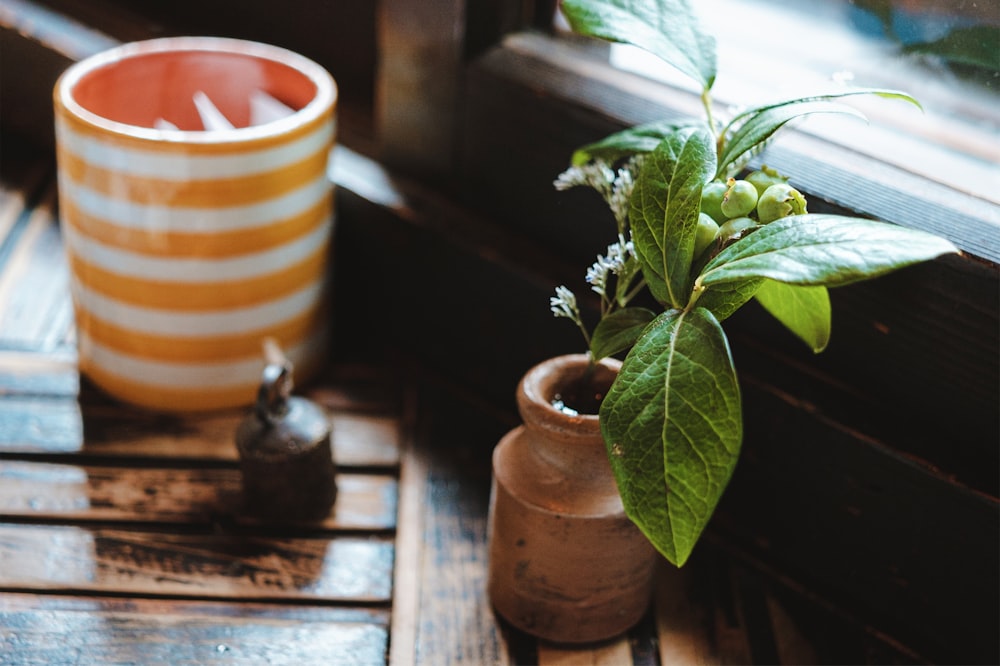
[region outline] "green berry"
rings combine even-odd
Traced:
[[[805,214],[807,210],[807,202],[802,194],[787,184],[777,184],[769,187],[761,196],[757,205],[757,211],[758,219],[761,224],[766,224],[778,219],[792,215]]]
[[[750,183],[744,180],[738,180],[730,178],[727,184],[728,186],[720,206],[723,213],[728,219],[746,216],[757,206],[758,196],[756,188]]]
[[[782,175],[776,170],[765,165],[762,165],[761,169],[753,172],[746,176],[746,180],[753,184],[759,195],[762,195],[766,189],[772,185],[779,184],[788,184],[788,178]]]
[[[700,211],[708,215],[718,223],[724,222],[727,218],[721,208],[721,203],[725,195],[727,189],[727,185],[720,181],[712,181],[704,186],[702,191]]]
[[[743,237],[747,233],[758,225],[756,221],[748,217],[737,217],[728,220],[719,227],[718,237],[725,242]]]
[[[704,213],[700,213],[695,237],[694,258],[700,257],[715,241],[719,233],[720,227],[712,217]]]

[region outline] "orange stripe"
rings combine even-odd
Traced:
[[[254,384],[247,384],[221,389],[202,388],[196,391],[179,389],[171,389],[145,384],[120,377],[104,371],[80,358],[80,369],[94,384],[107,393],[116,398],[137,406],[149,409],[182,412],[203,412],[251,405],[255,400],[258,386]]]
[[[116,300],[155,309],[197,311],[217,310],[255,305],[279,298],[314,282],[323,272],[326,266],[327,250],[325,244],[304,260],[285,269],[241,281],[206,283],[182,283],[161,281],[122,276],[90,264],[71,252],[67,253],[73,276],[94,291]]]
[[[250,204],[278,197],[300,186],[323,176],[326,172],[329,151],[325,146],[303,160],[271,171],[232,178],[179,181],[137,176],[124,172],[112,171],[95,166],[65,150],[58,150],[58,176],[84,185],[109,197],[142,204],[156,204],[180,207],[217,208]]]
[[[61,119],[74,131],[80,135],[92,137],[102,142],[122,147],[164,153],[172,153],[202,155],[218,155],[247,153],[287,143],[315,131],[321,126],[332,121],[336,106],[309,122],[280,133],[236,140],[180,141],[135,137],[111,132],[103,128],[98,127],[68,112],[57,97],[56,111]]]
[[[298,215],[280,220],[273,224],[253,228],[203,233],[172,231],[152,231],[139,228],[124,227],[83,212],[70,200],[60,200],[61,219],[76,228],[84,235],[106,245],[152,256],[194,258],[217,258],[235,256],[269,249],[305,235],[330,220],[332,209],[332,197],[326,197],[316,205]]]
[[[161,411],[184,412],[203,412],[249,406],[255,402],[259,384],[245,384],[222,388],[210,388],[176,389],[162,387],[124,378],[105,371],[91,363],[86,359],[80,358],[80,369],[95,385],[116,398],[140,407]],[[295,382],[297,386],[305,384],[318,375],[324,364],[324,358],[315,358],[295,366]]]
[[[283,348],[290,348],[302,342],[317,331],[325,313],[321,302],[302,314],[275,325],[249,331],[241,334],[191,338],[184,338],[151,334],[123,328],[80,311],[76,324],[95,341],[122,354],[149,360],[182,363],[228,361],[259,355],[263,339],[270,337],[275,338]]]

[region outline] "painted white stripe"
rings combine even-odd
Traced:
[[[115,351],[96,342],[82,331],[78,339],[80,356],[96,367],[129,381],[170,389],[189,389],[194,392],[205,389],[233,387],[259,382],[264,365],[263,356],[240,361],[212,363],[168,363],[137,358]],[[322,330],[315,335],[299,344],[283,350],[286,356],[295,366],[302,367],[321,350],[329,331]]]
[[[170,311],[139,307],[109,298],[78,283],[73,285],[74,298],[80,307],[93,317],[139,333],[187,339],[252,333],[287,321],[306,312],[317,304],[323,293],[325,276],[300,290],[282,298],[249,307],[209,312]]]
[[[265,251],[232,258],[162,258],[139,254],[107,246],[82,235],[70,224],[63,229],[66,246],[73,254],[98,267],[122,276],[182,284],[212,283],[247,279],[262,276],[289,267],[302,261],[326,243],[331,235],[332,223],[321,225],[309,233],[290,242]]]
[[[121,146],[75,132],[63,118],[57,118],[56,125],[57,138],[60,146],[88,163],[101,168],[134,176],[185,182],[193,180],[213,180],[238,177],[269,172],[301,161],[321,150],[329,150],[335,131],[335,122],[324,123],[314,131],[291,142],[255,151],[232,154],[209,155],[185,152],[183,143],[163,145],[177,145],[178,152],[149,151]]]
[[[58,177],[61,198],[73,202],[84,213],[126,228],[151,232],[172,231],[191,233],[213,233],[265,226],[302,213],[317,205],[332,193],[332,185],[325,175],[281,196],[257,204],[219,208],[201,208],[158,205],[145,205],[108,197],[73,181],[63,172],[59,172]]]

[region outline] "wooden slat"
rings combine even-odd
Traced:
[[[656,614],[656,625],[661,663],[679,666],[698,666],[719,663],[707,618],[708,610],[693,598],[692,582],[685,572],[664,564],[657,575],[654,603]]]
[[[82,466],[0,460],[0,515],[39,520],[139,521],[145,522],[207,524],[217,520],[239,519],[240,477],[237,469],[176,469]],[[395,528],[396,482],[392,476],[342,473],[337,476],[338,496],[330,516],[310,526],[322,529],[386,530]]]
[[[231,534],[181,534],[78,527],[0,524],[0,587],[12,590],[61,590],[232,599],[293,599],[319,601],[388,602],[391,594],[393,543],[384,539],[351,537],[328,539],[276,538]]]
[[[234,437],[237,425],[246,414],[233,412],[184,417],[133,411],[116,404],[82,407],[75,399],[56,399],[28,396],[11,396],[0,402],[0,453],[73,454],[143,458],[161,457],[174,459],[232,461],[237,459]],[[393,415],[332,413],[334,454],[337,464],[346,467],[395,467],[399,459],[399,422]]]
[[[67,348],[61,351],[42,354],[31,351],[20,351],[0,350],[0,391],[6,395],[23,394],[73,398],[79,394],[80,384],[75,349]]]
[[[490,471],[488,456],[481,455],[499,439],[495,422],[471,405],[455,399],[432,384],[418,383],[420,418],[413,427],[416,439],[413,444],[421,472],[404,478],[403,496],[420,502],[418,507],[401,503],[401,529],[398,560],[416,579],[414,592],[418,595],[419,616],[416,620],[411,645],[392,648],[412,655],[412,662],[420,666],[445,666],[451,664],[505,664],[507,657],[507,647],[486,593],[486,526]],[[521,663],[512,654],[512,663]]]
[[[123,417],[123,408],[117,404],[87,411],[84,416],[85,440],[81,452],[104,455],[160,456],[222,460],[235,460],[237,455],[233,438],[238,424],[246,416],[244,412],[182,417],[136,412]],[[332,419],[334,454],[337,464],[347,466],[398,465],[398,420],[391,416],[362,414],[334,413]]]
[[[425,502],[427,465],[426,453],[416,446],[414,431],[416,423],[416,400],[411,390],[406,396],[403,421],[407,435],[401,443],[401,459],[398,495],[398,527],[396,533],[396,552],[393,588],[393,613],[391,631],[393,639],[390,646],[389,663],[393,666],[411,666],[417,662],[417,637],[420,618],[420,588],[424,552],[423,545],[424,527],[423,523]],[[501,663],[506,663],[506,659],[501,659]]]
[[[0,663],[53,665],[70,663],[88,666],[128,664],[309,664],[349,665],[381,663],[388,643],[386,611],[244,603],[237,606],[212,602],[49,596],[0,593]]]
[[[772,596],[767,598],[767,606],[768,614],[773,625],[777,651],[781,664],[812,664],[819,663],[819,657],[814,645],[807,640],[795,619],[780,602],[779,600]]]
[[[538,666],[620,666],[633,663],[631,649],[627,638],[623,638],[598,647],[582,648],[559,647],[544,644],[540,644],[538,648]]]
[[[54,216],[55,186],[51,183],[42,201],[23,222],[19,222],[11,232],[11,242],[17,242],[0,267],[0,341],[5,348],[34,348],[47,342],[51,345],[65,339],[70,320],[71,305],[68,288],[68,274],[57,223]]]
[[[19,151],[5,150],[0,165],[0,245],[5,241],[18,220],[33,203],[34,198],[38,195],[38,191],[52,171],[44,160],[26,160]]]

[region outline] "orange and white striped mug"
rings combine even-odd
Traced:
[[[278,47],[240,40],[206,37],[177,37],[126,44],[73,64],[54,87],[60,217],[70,270],[81,372],[110,395],[137,405],[164,411],[202,411],[250,404],[255,397],[263,365],[262,340],[275,338],[295,366],[300,381],[321,363],[326,352],[328,268],[333,226],[333,191],[326,169],[335,134],[336,84],[328,72],[313,61]]]

